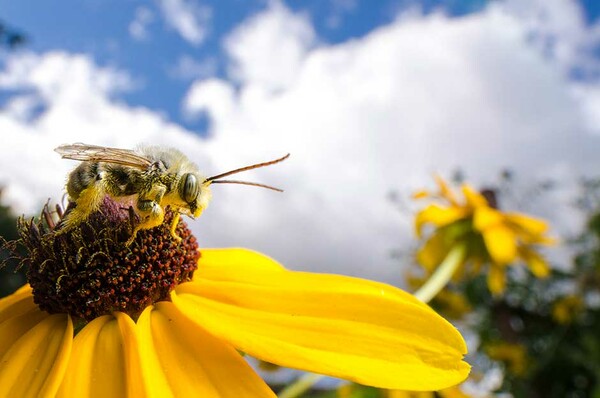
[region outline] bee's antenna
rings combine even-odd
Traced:
[[[243,184],[248,185],[259,186],[280,191],[280,190],[272,187],[261,185],[263,184],[240,182],[242,181],[215,181],[224,177],[246,171],[254,169],[272,165],[283,161],[291,155],[289,153],[284,156],[280,158],[270,161],[262,163],[259,163],[232,170],[218,175],[207,178],[204,182],[215,183],[232,183]]]
[[[283,190],[278,188],[263,184],[259,183],[242,181],[234,180],[218,180],[214,181],[213,179],[212,184],[218,183],[222,183],[237,184],[253,186],[265,188],[279,192],[283,192]]]

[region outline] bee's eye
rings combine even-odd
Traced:
[[[189,203],[195,202],[199,193],[200,188],[198,180],[194,174],[188,173],[183,177],[183,183],[181,193],[184,200]]]

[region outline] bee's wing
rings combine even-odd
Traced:
[[[55,152],[59,153],[63,159],[69,159],[82,161],[103,162],[128,166],[134,167],[142,169],[147,169],[152,163],[150,160],[138,154],[132,150],[114,148],[84,144],[80,143],[76,143],[71,145],[62,145],[55,148]]]

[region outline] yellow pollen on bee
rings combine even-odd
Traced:
[[[181,241],[183,239],[177,235],[176,230],[178,223],[180,219],[180,214],[179,212],[175,212],[171,225],[170,232],[171,236],[177,241]]]

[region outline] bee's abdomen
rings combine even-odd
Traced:
[[[95,162],[83,162],[69,174],[66,190],[71,200],[76,200],[84,189],[85,189],[100,179],[99,163]]]

